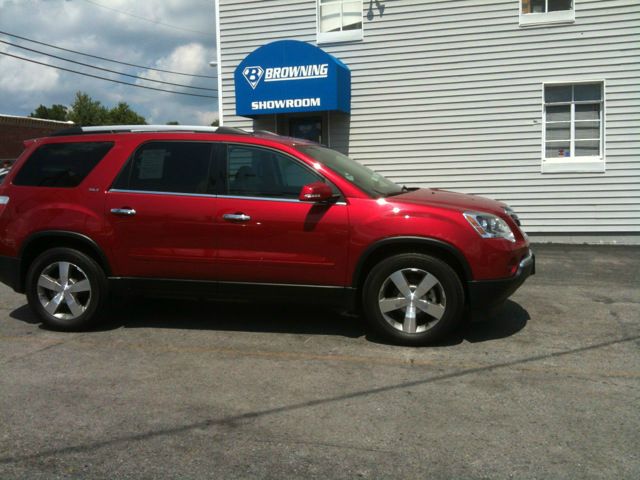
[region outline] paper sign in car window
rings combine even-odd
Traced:
[[[165,157],[167,156],[167,150],[157,149],[155,150],[146,150],[142,152],[139,163],[139,179],[151,180],[152,179],[161,179],[163,176]]]

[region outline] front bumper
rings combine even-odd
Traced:
[[[0,256],[0,282],[11,287],[14,291],[18,291],[20,274],[20,263],[18,258],[4,256]]]
[[[505,279],[493,280],[473,281],[467,282],[467,291],[469,302],[469,306],[473,311],[478,310],[488,310],[501,304],[519,288],[529,276],[535,274],[535,256],[530,249],[528,255],[521,260],[516,274],[512,277]]]

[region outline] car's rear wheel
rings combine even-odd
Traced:
[[[422,254],[407,253],[388,257],[376,265],[369,274],[363,287],[363,309],[368,322],[377,332],[393,342],[408,345],[423,345],[440,340],[450,333],[461,320],[464,304],[464,291],[458,275],[449,265],[437,258]]]
[[[28,270],[26,282],[27,299],[31,308],[47,327],[58,330],[75,331],[87,328],[97,320],[107,298],[107,282],[103,270],[93,259],[81,252],[68,248],[54,248],[43,253],[35,259]]]

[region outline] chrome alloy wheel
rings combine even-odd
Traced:
[[[396,329],[409,334],[425,332],[437,324],[444,315],[446,308],[446,298],[443,287],[438,279],[432,274],[424,270],[412,268],[406,268],[395,272],[386,278],[379,291],[378,300],[380,311],[385,320]]]
[[[50,315],[62,320],[74,320],[85,312],[91,301],[91,285],[85,272],[76,265],[65,261],[60,261],[48,265],[40,274],[37,284],[37,293],[42,306]]]

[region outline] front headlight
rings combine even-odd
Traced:
[[[512,230],[504,220],[497,216],[488,213],[478,212],[465,212],[463,215],[470,224],[482,238],[503,238],[515,243],[515,236]]]

